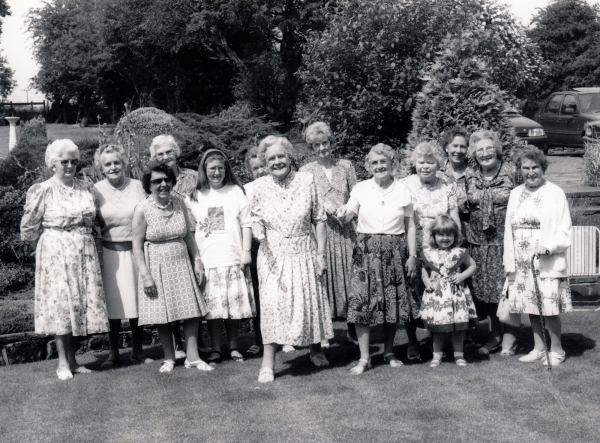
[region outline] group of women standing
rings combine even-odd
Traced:
[[[306,128],[306,140],[317,158],[297,171],[293,166],[293,145],[283,137],[269,136],[247,154],[246,165],[256,180],[243,187],[233,172],[224,152],[212,148],[203,154],[197,173],[177,167],[178,147],[172,136],[157,136],[141,182],[126,177],[127,164],[121,146],[101,146],[94,161],[106,178],[93,187],[75,177],[79,154],[74,143],[61,139],[48,146],[45,160],[55,176],[29,190],[22,223],[22,237],[36,247],[36,333],[55,334],[59,356],[58,378],[91,371],[75,362],[76,336],[109,331],[111,352],[103,366],[118,365],[120,319],[129,319],[132,330],[132,362],[151,363],[142,350],[142,325],[157,325],[165,357],[159,372],[171,372],[176,364],[179,321],[183,322],[186,343],[184,367],[208,372],[222,359],[221,332],[225,324],[232,361],[245,360],[238,346],[239,320],[255,317],[255,342],[248,352],[264,351],[258,382],[273,382],[277,345],[309,346],[311,363],[320,368],[330,365],[324,351],[333,335],[332,318],[346,318],[349,339],[358,342],[361,357],[350,373],[359,375],[370,368],[370,326],[384,325],[384,361],[392,367],[403,366],[392,349],[399,321],[405,324],[408,340],[407,358],[420,358],[416,328],[426,328],[432,335],[434,357],[430,366],[439,366],[443,355],[443,333],[451,332],[456,364],[466,366],[462,347],[466,332],[481,319],[490,317],[491,335],[477,353],[484,356],[501,349],[504,356],[516,354],[514,330],[506,326],[504,336],[496,313],[501,296],[508,298],[511,314],[531,314],[536,349],[519,360],[560,364],[565,355],[561,345],[559,314],[570,309],[565,250],[569,247],[571,223],[564,193],[542,177],[547,164],[544,155],[532,148],[522,148],[515,164],[505,159],[496,133],[481,130],[470,136],[463,128],[454,128],[443,135],[443,148],[433,141],[417,145],[411,158],[416,174],[403,179],[395,178],[396,157],[392,148],[381,143],[372,147],[364,163],[372,178],[358,183],[352,162],[333,157],[334,138],[329,126],[320,121]],[[199,319],[207,319],[212,351],[206,362],[199,357]],[[550,355],[545,354],[537,315],[544,315],[552,342]],[[529,264],[533,254],[540,257],[535,278]],[[543,303],[534,303],[538,285]]]

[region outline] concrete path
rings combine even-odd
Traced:
[[[545,176],[548,180],[560,186],[566,192],[571,189],[580,188],[584,187],[582,183],[582,179],[583,175],[582,170],[582,156],[556,156],[550,155],[547,157],[549,164]]]

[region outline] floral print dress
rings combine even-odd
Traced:
[[[259,248],[257,263],[260,290],[261,328],[264,343],[274,343],[304,346],[320,342],[333,337],[331,314],[324,283],[317,275],[317,245],[312,225],[326,221],[325,211],[312,174],[292,171],[281,181],[271,176],[261,177],[254,182],[251,209],[253,220],[265,226],[266,236]]]
[[[351,281],[352,254],[356,239],[355,223],[342,224],[332,215],[327,215],[327,259],[328,263],[327,282],[328,297],[333,318],[346,318],[347,314],[348,295],[350,291]],[[337,208],[347,203],[352,189],[357,183],[356,174],[351,162],[347,160],[339,159],[334,161],[331,170],[331,182],[327,177],[321,165],[317,162],[310,163],[302,167],[301,171],[309,172],[313,174],[317,188],[325,200],[331,203]]]
[[[531,267],[531,259],[535,250],[539,243],[541,230],[539,216],[544,196],[544,185],[532,193],[524,188],[519,198],[517,207],[513,213],[509,214],[509,221],[512,226],[516,271],[507,275],[506,283],[508,290],[510,313],[517,313],[539,315],[533,274]],[[568,278],[540,278],[538,270],[537,275],[538,286],[542,300],[542,316],[553,316],[572,311],[571,295]]]
[[[99,233],[99,227],[96,223],[97,198],[93,186],[76,178],[72,187],[67,187],[54,178],[42,183],[33,185],[28,191],[21,226],[21,238],[25,241],[38,241],[36,251],[35,306],[35,332],[39,334],[84,336],[89,334],[107,332],[109,327],[100,267],[95,244],[92,234],[94,228]]]
[[[477,316],[474,303],[468,286],[463,283],[457,285],[450,282],[451,277],[461,272],[460,266],[465,256],[465,249],[456,247],[448,250],[425,248],[422,253],[430,272],[430,280],[434,290],[424,292],[421,310],[421,315],[425,328],[432,332],[447,332],[465,330],[477,325]]]
[[[517,184],[516,169],[513,163],[503,161],[496,175],[490,181],[484,178],[479,167],[468,167],[466,174],[466,188],[470,214],[466,234],[469,245],[469,254],[477,264],[477,273],[472,277],[473,298],[485,303],[498,303],[501,297],[505,278],[503,263],[503,248],[506,213],[510,193]]]

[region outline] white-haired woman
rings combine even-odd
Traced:
[[[251,208],[253,219],[253,234],[261,242],[257,262],[259,278],[261,314],[261,330],[264,343],[264,355],[258,381],[264,383],[274,381],[273,369],[277,344],[310,347],[310,358],[315,366],[321,367],[330,364],[321,350],[321,341],[333,338],[332,320],[323,277],[327,269],[326,252],[327,231],[325,209],[311,173],[293,171],[291,165],[292,145],[285,137],[268,136],[259,144],[258,155],[270,175],[254,180]]]
[[[461,224],[457,204],[457,188],[455,183],[447,181],[439,177],[438,171],[444,162],[444,155],[439,145],[431,141],[419,143],[413,151],[411,157],[411,162],[417,173],[404,179],[403,183],[407,186],[411,193],[416,231],[417,253],[420,257],[424,245],[428,246],[431,226],[438,216],[446,215],[452,218],[460,228]],[[408,340],[407,358],[416,360],[420,357],[418,340],[416,334],[417,320],[405,323]],[[420,305],[424,289],[421,284],[416,284],[415,301]]]
[[[325,210],[327,215],[327,258],[328,264],[327,283],[328,297],[333,318],[347,318],[348,295],[350,291],[350,279],[352,259],[352,253],[356,239],[356,233],[353,224],[341,225],[336,217],[337,209],[347,203],[351,191],[357,182],[355,170],[352,164],[349,160],[334,158],[332,154],[334,139],[330,126],[323,122],[316,122],[307,127],[305,131],[305,139],[316,155],[317,160],[302,167],[300,171],[310,172],[313,176],[317,187],[323,197]],[[355,332],[351,330],[348,335],[355,336]]]
[[[357,365],[350,370],[352,374],[359,375],[371,367],[369,350],[371,325],[384,324],[384,359],[391,367],[399,367],[403,364],[394,354],[393,347],[398,321],[408,322],[418,316],[419,308],[407,279],[413,279],[417,273],[416,232],[410,190],[393,177],[394,163],[394,152],[390,146],[381,143],[372,147],[365,160],[365,166],[374,178],[358,183],[351,192],[349,202],[338,210],[337,217],[345,223],[354,217],[358,217],[357,232],[357,242],[353,255],[351,290],[348,302],[348,323],[355,323],[360,351],[360,359]]]
[[[102,146],[95,152],[94,161],[96,168],[104,174],[105,179],[96,183],[95,187],[98,194],[99,210],[98,214],[102,236],[102,250],[103,263],[102,272],[110,327],[109,338],[109,356],[101,367],[114,367],[120,363],[119,350],[119,336],[122,319],[128,319],[131,327],[132,343],[131,361],[135,363],[150,363],[154,361],[145,356],[142,348],[143,328],[138,325],[138,272],[132,255],[132,223],[135,206],[141,201],[145,200],[147,196],[140,181],[126,177],[127,160],[122,146],[110,144]]]
[[[186,197],[190,197],[196,187],[197,181],[197,171],[178,166],[177,161],[181,154],[181,150],[175,139],[172,135],[160,135],[154,137],[149,148],[151,159],[169,166],[174,172],[176,179],[176,183],[171,190],[172,194],[186,202]],[[176,349],[175,354],[177,359],[184,358],[186,354],[183,347],[179,322],[174,322],[172,326]],[[186,203],[188,214],[192,228],[192,233],[195,229],[195,221],[191,209]],[[203,335],[199,334],[200,342]]]
[[[477,273],[472,280],[473,295],[479,319],[491,318],[491,333],[485,344],[476,352],[481,356],[486,356],[501,349],[502,343],[502,328],[497,316],[497,310],[505,280],[503,264],[503,249],[505,222],[508,202],[511,191],[517,184],[516,168],[512,162],[502,160],[502,146],[496,132],[487,130],[481,130],[472,134],[469,141],[469,156],[475,159],[476,167],[469,167],[466,173],[466,189],[470,212],[468,229],[466,233],[469,244],[469,253],[477,265]]]
[[[74,373],[87,373],[92,371],[76,363],[77,340],[73,338],[90,334],[107,332],[109,327],[98,252],[100,241],[95,242],[92,233],[97,226],[96,221],[97,205],[96,194],[92,185],[75,177],[80,155],[78,148],[71,140],[55,140],[46,148],[45,163],[55,174],[49,179],[33,186],[28,190],[21,226],[21,238],[32,246],[36,252],[35,309],[35,332],[41,334],[55,335],[59,361],[57,375],[60,380],[72,379]]]

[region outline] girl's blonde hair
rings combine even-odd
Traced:
[[[429,240],[429,246],[433,249],[438,249],[437,243],[435,239],[436,234],[454,234],[454,241],[451,247],[452,248],[456,247],[461,244],[462,238],[460,230],[457,224],[453,219],[446,215],[441,215],[436,218],[431,226],[431,234]]]

